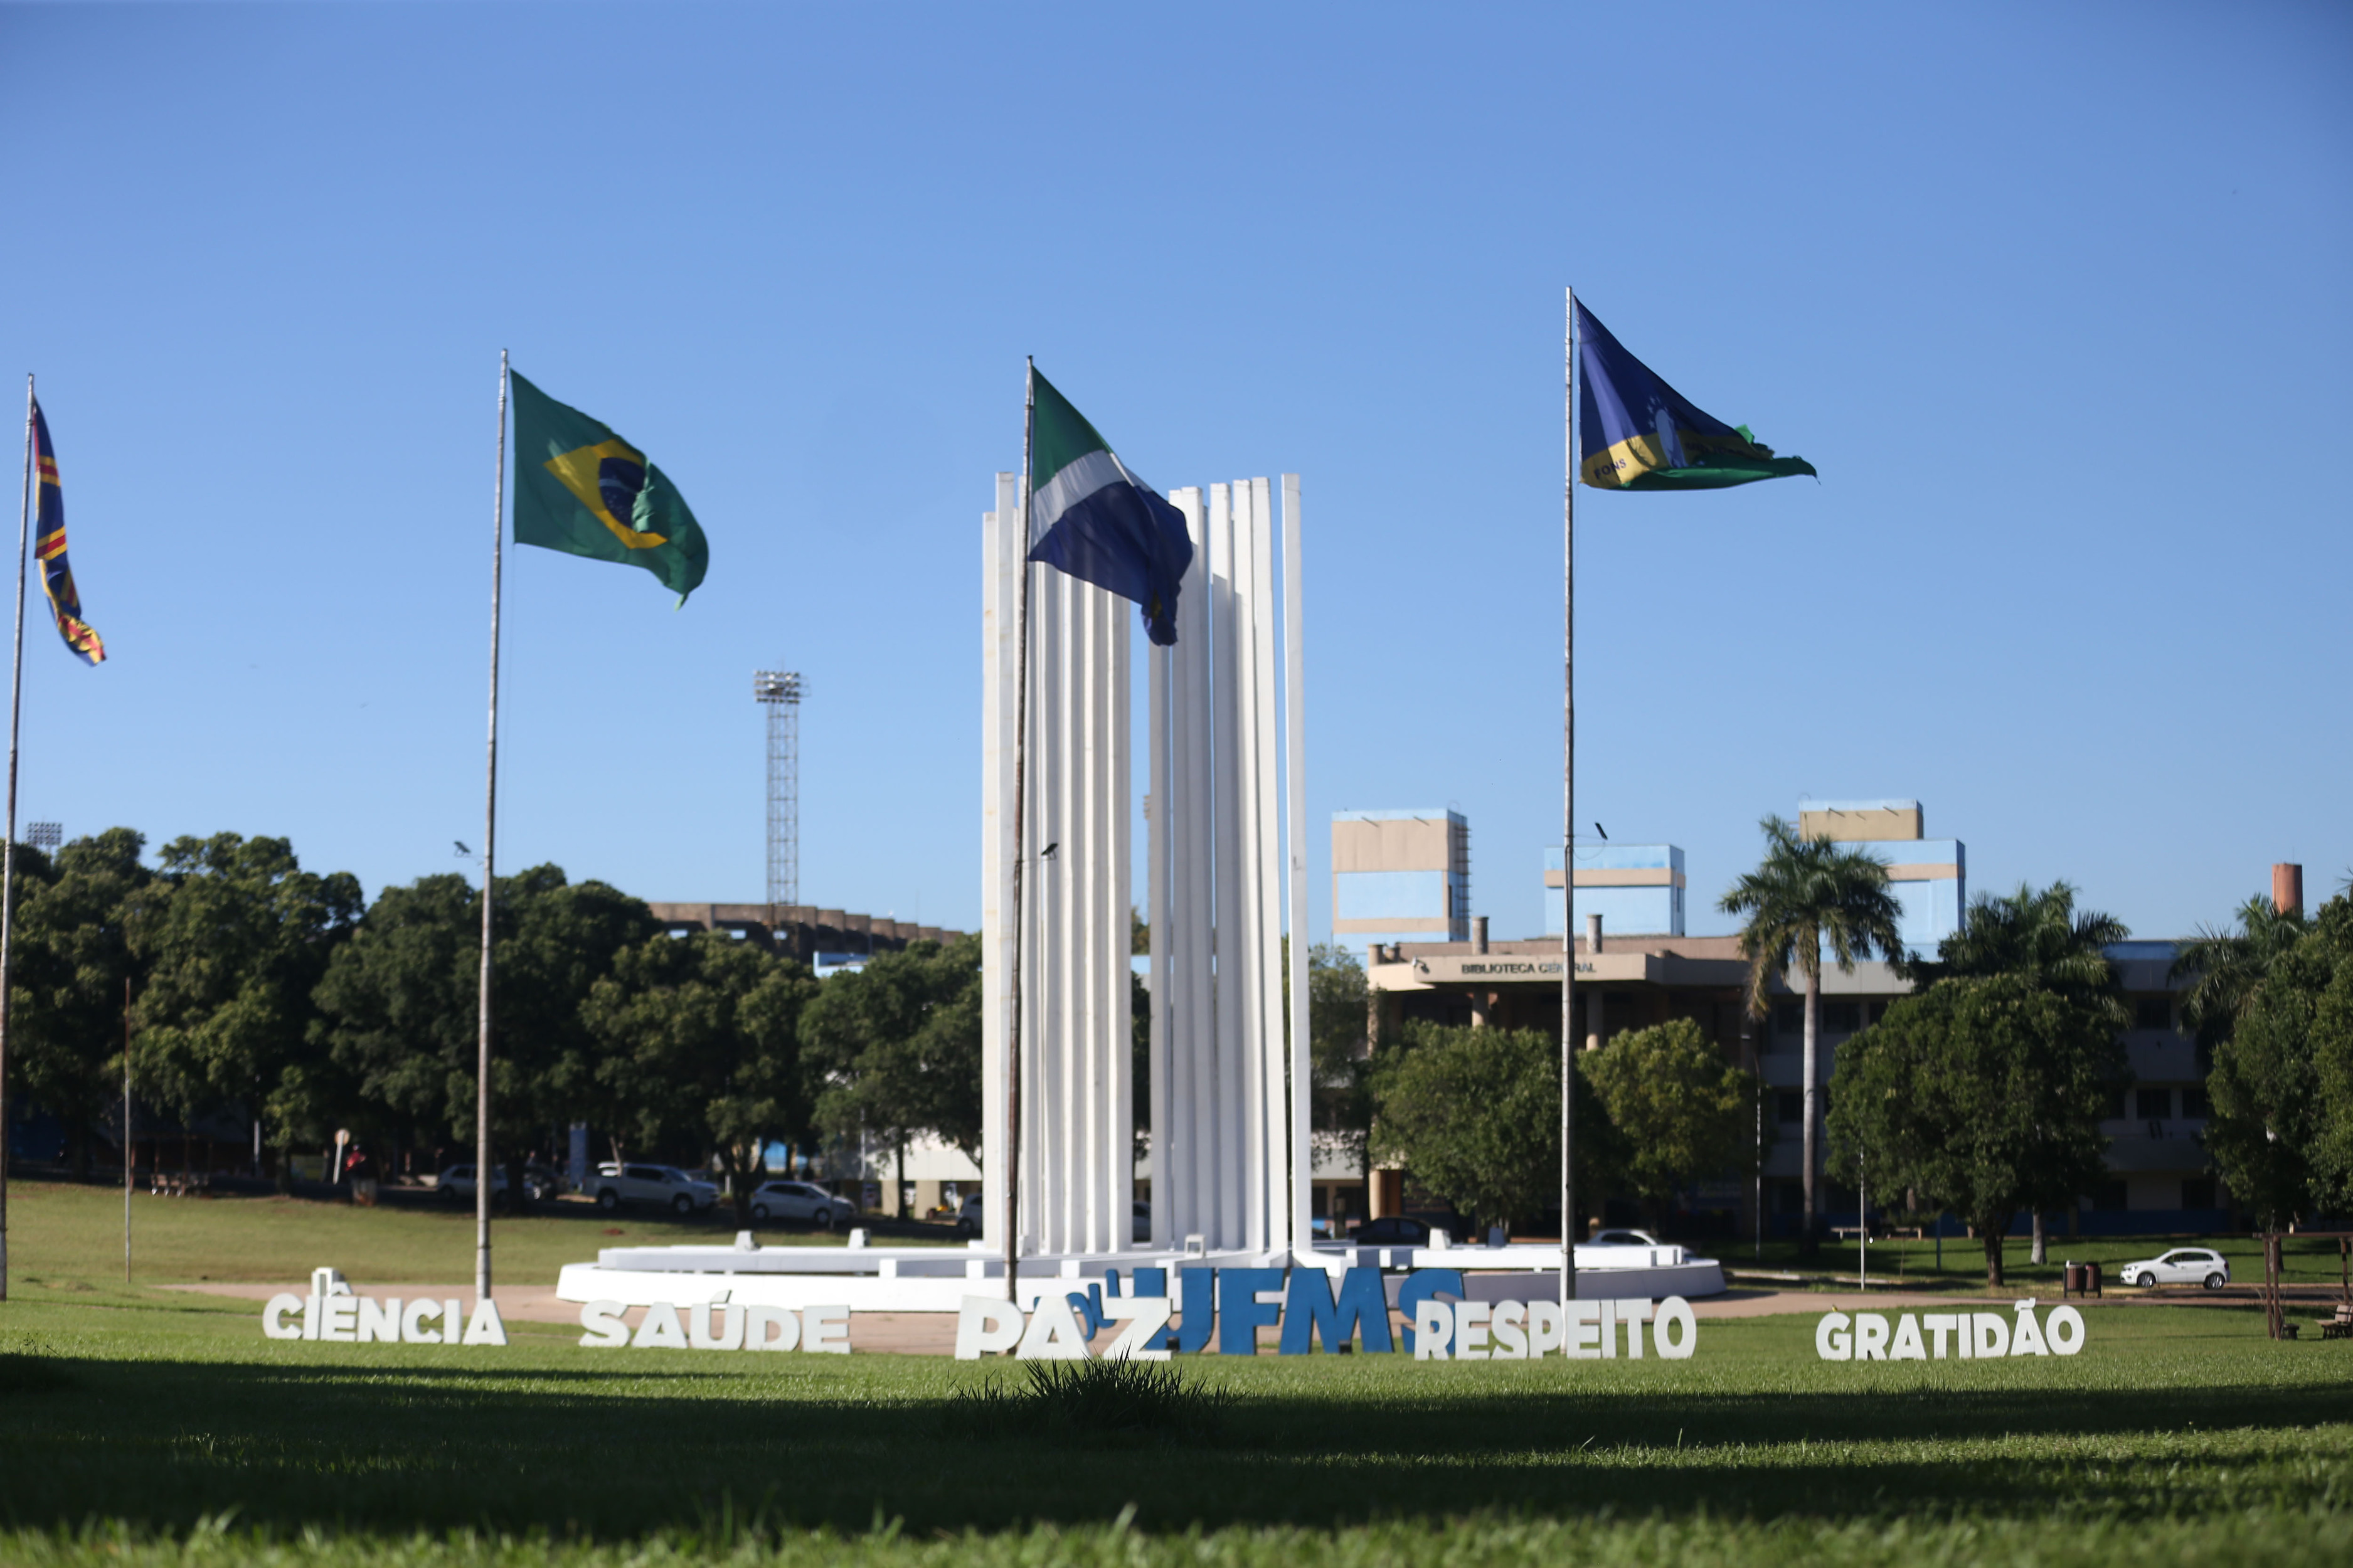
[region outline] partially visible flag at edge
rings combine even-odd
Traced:
[[[1182,577],[1192,563],[1193,550],[1182,512],[1126,468],[1098,431],[1033,366],[1029,558],[1139,604],[1149,640],[1163,647],[1176,643],[1175,612]]]
[[[46,416],[34,401],[37,484],[37,523],[34,549],[43,573],[43,584],[58,631],[69,648],[93,667],[107,658],[102,641],[95,630],[80,619],[81,607],[69,562],[60,478]]]
[[[607,426],[545,395],[512,369],[517,456],[514,541],[581,556],[642,566],[679,595],[681,605],[705,578],[709,557],[708,542],[680,492],[662,472]]]
[[[1580,392],[1581,481],[1594,488],[1647,490],[1721,488],[1774,478],[1817,473],[1802,458],[1781,458],[1756,440],[1746,426],[1730,426],[1696,407],[1626,350],[1581,302],[1577,303]]]

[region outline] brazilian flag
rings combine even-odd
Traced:
[[[659,468],[607,426],[543,393],[519,374],[511,371],[518,459],[513,527],[515,541],[586,557],[641,566],[679,595],[681,604],[704,579],[709,555],[706,539],[681,495]]]
[[[1579,301],[1577,305],[1580,437],[1583,454],[1579,477],[1588,487],[1641,490],[1722,488],[1772,478],[1817,473],[1801,457],[1778,458],[1745,426],[1729,426],[1696,407],[1637,359]]]

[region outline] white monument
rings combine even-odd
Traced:
[[[997,474],[995,509],[983,515],[982,681],[985,1233],[966,1247],[759,1246],[612,1248],[564,1270],[557,1293],[567,1300],[703,1302],[955,1312],[965,1297],[1002,1291],[1014,940],[1012,922],[1019,573],[1032,571],[1021,981],[1018,1296],[1024,1306],[1117,1270],[1130,1290],[1139,1267],[1475,1268],[1466,1294],[1480,1300],[1544,1299],[1556,1289],[1559,1247],[1365,1247],[1312,1240],[1308,1084],[1301,491],[1296,474],[1172,490],[1195,547],[1177,600],[1176,645],[1147,654],[1147,917],[1150,934],[1150,1237],[1136,1238],[1130,976],[1134,791],[1132,661],[1136,607],[1100,588],[1022,559],[1020,475]],[[1672,1248],[1578,1247],[1577,1269],[1611,1272],[1599,1295],[1705,1295],[1724,1289],[1718,1266]],[[1284,984],[1285,913],[1298,959]]]

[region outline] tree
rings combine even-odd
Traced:
[[[622,1135],[646,1144],[675,1143],[689,1137],[717,1152],[741,1225],[748,1227],[766,1142],[775,1134],[797,1135],[807,1123],[797,1033],[800,1012],[818,984],[805,965],[718,932],[702,932],[680,940],[659,935],[617,953],[610,973],[593,983],[583,1018],[601,1052],[596,1075],[623,1115]]]
[[[2308,1034],[2318,1088],[2319,1132],[2314,1146],[2315,1187],[2321,1205],[2339,1213],[2353,1209],[2353,890],[2347,890],[2319,910],[2314,933],[2299,945],[2299,973],[2308,963],[2314,1013]]]
[[[1582,1058],[1586,1073],[1618,1133],[1622,1153],[1619,1178],[1645,1201],[1654,1223],[1662,1223],[1668,1205],[1681,1187],[1694,1179],[1747,1168],[1753,1163],[1756,1081],[1752,1073],[1728,1062],[1694,1021],[1684,1018],[1614,1036],[1603,1048]]]
[[[1314,1134],[1338,1147],[1362,1169],[1368,1169],[1368,1140],[1373,1114],[1367,1018],[1368,985],[1365,972],[1354,951],[1336,943],[1321,943],[1310,948],[1309,993],[1311,1097],[1311,1126]]]
[[[2021,1208],[2055,1205],[2097,1179],[2104,1171],[2105,1141],[2098,1129],[2110,1096],[2124,1072],[2124,1049],[2105,1010],[2093,1004],[2007,973],[1989,978],[1947,978],[1891,1005],[1881,1021],[1852,1038],[1841,1051],[1831,1087],[1829,1128],[1834,1157],[1884,1189],[1912,1188],[1957,1210],[1984,1244],[1989,1285],[2003,1284],[2002,1240]]]
[[[286,839],[221,834],[207,839],[183,837],[163,847],[157,874],[143,889],[125,921],[129,950],[149,975],[134,1008],[134,1067],[140,1079],[186,1123],[203,1111],[234,1100],[264,1112],[288,1073],[304,1068],[313,988],[362,912],[358,881],[349,874],[304,872]],[[300,1131],[274,1119],[267,1131],[282,1154]]]
[[[2061,879],[2038,893],[2023,883],[2010,896],[1981,895],[1973,901],[1962,929],[1942,939],[1935,963],[1922,966],[1927,978],[2011,975],[2030,984],[2079,1001],[2106,1017],[2112,1030],[2122,1031],[2131,1021],[2116,968],[2105,949],[2130,937],[2123,921],[2098,910],[2076,911],[2073,886]],[[2031,1262],[2046,1262],[2043,1206],[2033,1209]],[[2063,1201],[2071,1207],[2078,1194],[2070,1193]]]
[[[968,934],[946,945],[923,942],[829,977],[801,1012],[799,1027],[805,1070],[810,1077],[817,1124],[839,1140],[881,1135],[898,1154],[902,1176],[905,1143],[915,1133],[928,1131],[980,1163],[982,976],[979,938]],[[892,1209],[899,1206],[898,1183],[894,1183]]]
[[[2242,912],[2242,934],[2210,939],[2200,955],[2197,1022],[2216,1037],[2208,1085],[2213,1111],[2203,1137],[2232,1194],[2265,1232],[2284,1227],[2298,1215],[2353,1201],[2353,900],[2340,893],[2311,919],[2260,913],[2268,904],[2253,900]]]
[[[1801,838],[1788,821],[1768,815],[1761,823],[1767,851],[1757,869],[1741,877],[1719,902],[1723,912],[1746,917],[1739,947],[1750,963],[1749,1008],[1754,1016],[1765,1016],[1771,984],[1795,968],[1804,984],[1803,1040],[1804,1109],[1802,1175],[1805,1225],[1801,1246],[1810,1257],[1819,1223],[1818,1151],[1822,1115],[1819,1046],[1821,962],[1827,954],[1844,973],[1876,952],[1903,972],[1907,957],[1899,931],[1901,910],[1888,890],[1885,866],[1869,853],[1820,837]]]
[[[2182,1001],[2183,1015],[2202,1049],[2210,1055],[2229,1036],[2274,964],[2297,943],[2310,927],[2301,911],[2281,911],[2268,897],[2256,896],[2241,906],[2235,931],[2201,927],[2195,938],[2182,946],[2170,973],[2176,983],[2189,982]]]
[[[1926,981],[1947,977],[1980,978],[2005,973],[2084,1002],[2105,1014],[2118,1031],[2130,1025],[2119,979],[2105,949],[2131,936],[2123,921],[2101,911],[2075,910],[2076,889],[2063,879],[2038,892],[2024,884],[2010,895],[1979,895],[1971,904],[1963,930],[1941,939],[1936,962],[1920,966]]]
[[[356,1116],[406,1129],[412,1136],[470,1142],[474,1131],[479,1037],[480,890],[459,875],[439,874],[384,889],[358,931],[335,954],[315,993],[320,1013],[315,1038],[353,1085]],[[640,943],[660,930],[646,905],[599,881],[569,884],[560,868],[543,865],[498,880],[493,921],[492,1131],[509,1170],[508,1202],[518,1208],[529,1203],[522,1170],[533,1137],[596,1112],[612,1127],[619,1117],[596,1079],[597,1048],[581,1016],[581,1007],[620,949]]]
[[[126,988],[138,968],[130,950],[125,921],[153,877],[141,862],[143,837],[126,827],[69,842],[50,857],[29,846],[18,845],[9,1050],[10,1093],[41,1104],[69,1128],[79,1173],[88,1176],[92,1131],[119,1099]]]
[[[1400,1161],[1420,1181],[1484,1224],[1501,1225],[1542,1212],[1556,1193],[1560,1161],[1560,1053],[1556,1040],[1541,1031],[1441,1026],[1411,1021],[1399,1048],[1383,1051],[1372,1071],[1377,1111],[1368,1143],[1374,1159]],[[1590,1192],[1610,1164],[1616,1145],[1614,1131],[1589,1085],[1576,1096],[1577,1178]]]

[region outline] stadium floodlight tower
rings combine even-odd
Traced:
[[[773,906],[797,905],[797,711],[806,687],[800,673],[762,670],[754,674],[754,696],[767,712],[766,901]]]

